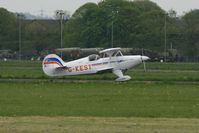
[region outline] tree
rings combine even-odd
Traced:
[[[192,56],[199,56],[199,37],[198,39],[199,35],[199,10],[197,9],[195,10],[193,10],[187,13],[183,16],[184,26],[185,38],[186,46],[185,44],[186,50],[186,54]]]
[[[26,50],[30,50],[34,51],[35,50],[39,53],[40,51],[47,50],[51,50],[59,47],[60,46],[59,43],[59,23],[55,20],[35,20],[31,21],[27,21],[25,27],[25,35],[24,39],[25,43],[23,47]]]
[[[79,8],[72,16],[70,20],[66,23],[65,27],[65,37],[66,47],[78,47],[76,46],[83,47],[111,47],[111,41],[112,35],[114,40],[114,47],[120,46],[121,47],[135,47],[139,48],[146,47],[152,47],[156,50],[161,50],[163,45],[160,45],[163,39],[160,39],[163,34],[162,30],[164,26],[164,11],[158,6],[154,3],[146,0],[142,1],[135,1],[135,2],[124,0],[105,0],[98,3],[98,5],[92,3],[88,3]]]
[[[9,12],[5,9],[4,8],[0,8],[0,49],[17,49],[16,45],[17,41],[16,42],[17,36],[17,20],[15,14]]]

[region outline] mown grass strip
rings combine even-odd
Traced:
[[[37,116],[35,117],[0,117],[0,132],[5,133],[44,133],[50,132],[57,133],[67,133],[65,132],[74,133],[116,133],[114,132],[121,133],[133,133],[131,132],[140,133],[193,133],[197,133],[199,130],[199,119],[191,119],[179,118],[181,119],[167,118],[117,118],[91,117],[43,117]]]
[[[198,96],[199,92],[199,86],[196,84],[173,84],[161,83],[145,82],[141,83],[129,82],[124,83],[104,82],[105,83],[97,82],[73,83],[33,82],[26,83],[4,82],[0,82],[0,116],[70,116],[89,116],[112,117],[161,117],[176,118],[180,117],[187,118],[199,118],[199,100]]]

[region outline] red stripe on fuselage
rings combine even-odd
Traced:
[[[52,61],[50,62],[44,62],[44,65],[51,64],[56,64],[60,66],[62,66],[57,62]]]

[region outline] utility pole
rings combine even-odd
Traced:
[[[111,46],[113,49],[113,45],[114,33],[114,24],[112,19],[112,26],[111,39]]]
[[[19,23],[18,28],[18,44],[19,50],[19,54],[18,57],[19,55],[18,59],[21,60],[21,20],[23,15],[21,14],[17,14],[18,19]]]
[[[165,39],[164,43],[165,41],[164,50],[164,61],[167,62],[167,52],[166,54],[167,50],[166,51],[167,47],[167,20],[166,22],[167,13],[165,13],[165,16],[164,23],[165,21],[164,26],[164,41]]]
[[[113,49],[114,45],[114,19],[115,15],[114,17],[115,14],[113,13],[117,13],[117,15],[119,11],[112,11],[112,26],[111,39],[111,46]]]
[[[44,10],[42,8],[40,11],[40,16],[43,20],[44,14]]]
[[[56,12],[57,13],[55,14],[60,16],[60,40],[61,50],[63,47],[63,25],[62,27],[63,23],[62,20],[63,22],[63,18],[65,14],[63,10],[59,10]],[[61,51],[61,59],[62,57],[62,49]]]

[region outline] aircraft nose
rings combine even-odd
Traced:
[[[149,57],[145,56],[141,56],[142,61],[145,61],[151,59]]]

